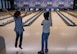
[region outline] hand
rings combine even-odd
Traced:
[[[8,12],[8,10],[7,9],[3,9],[3,11]]]
[[[9,15],[14,16],[6,9],[2,9],[3,11],[8,13]]]

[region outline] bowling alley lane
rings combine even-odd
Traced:
[[[27,16],[26,15],[23,19],[23,22],[27,21],[27,20],[37,14],[39,12],[36,12],[31,14]]]
[[[67,14],[69,13],[63,12],[61,13],[63,14],[67,17],[77,25],[77,18],[72,16],[72,15]]]
[[[67,26],[60,17],[55,11],[52,11],[51,14],[53,26],[61,26],[59,27],[63,26]]]
[[[25,27],[24,28],[25,30],[23,36],[23,48],[21,51],[18,47],[17,50],[14,46],[15,38],[15,32],[13,31],[14,27],[14,23],[8,25],[3,27],[0,27],[0,34],[5,38],[6,48],[6,53],[9,54],[18,54],[16,53],[21,54],[37,54],[37,53],[41,48],[41,42],[42,28],[41,23],[44,18],[43,15],[44,14],[40,15],[38,19],[36,19],[36,20],[31,26]],[[62,19],[61,21],[61,19],[57,14],[56,12],[51,12],[52,20],[53,25],[52,25],[50,29],[51,33],[50,31],[49,42],[49,50],[48,54],[76,54],[77,52],[77,36],[76,38],[77,32],[76,34],[77,30],[77,27],[75,27],[67,26],[63,21]]]
[[[70,10],[68,11],[67,9],[67,12],[76,16],[77,16],[77,10]]]

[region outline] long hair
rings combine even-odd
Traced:
[[[47,20],[49,20],[49,11],[48,11],[44,13],[44,18]]]
[[[20,11],[17,10],[14,14],[14,17],[17,18],[19,18],[17,17],[21,15]]]

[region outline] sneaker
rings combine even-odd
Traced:
[[[14,47],[17,48],[17,46]]]
[[[44,52],[43,51],[39,51],[38,54],[44,54]]]
[[[45,53],[49,52],[48,51],[48,49],[45,49]]]
[[[20,46],[19,47],[20,49],[24,49]]]

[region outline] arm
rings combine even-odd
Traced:
[[[27,11],[26,10],[24,15],[22,15],[22,18],[26,16],[27,15]]]
[[[3,9],[3,11],[7,12],[9,15],[13,16],[7,9]]]

